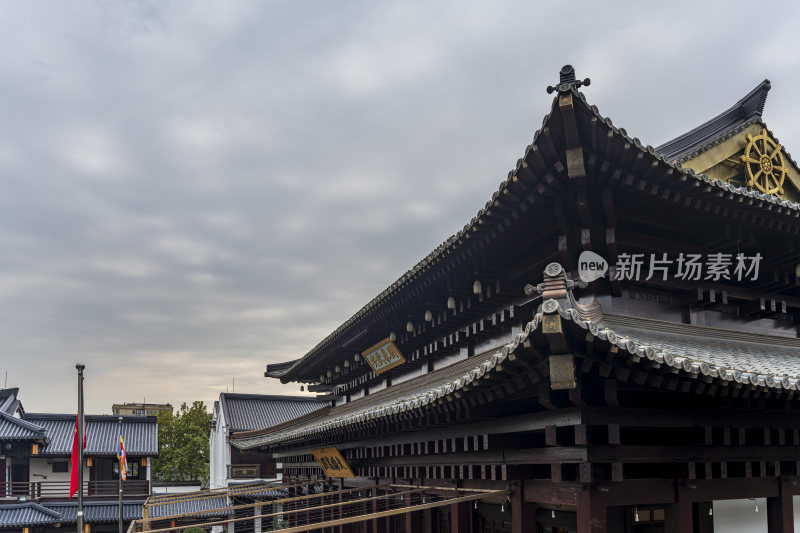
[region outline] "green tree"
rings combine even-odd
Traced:
[[[211,414],[207,412],[204,402],[195,400],[190,407],[184,402],[176,414],[166,411],[159,411],[158,417],[159,431],[159,457],[153,463],[153,478],[157,481],[179,481],[200,480],[205,488],[208,484],[209,472],[209,441]]]

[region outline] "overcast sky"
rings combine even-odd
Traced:
[[[109,414],[112,402],[212,402],[225,390],[255,393],[299,393],[299,388],[262,377],[266,363],[298,358],[476,214],[522,154],[552,103],[544,88],[556,82],[561,65],[573,63],[578,76],[593,79],[585,94],[608,117],[646,144],[658,145],[724,110],[767,77],[773,83],[764,118],[788,150],[800,150],[798,3],[769,8],[767,31],[748,3],[590,2],[578,10],[574,2],[289,2],[7,2],[0,13],[0,378],[19,388],[27,412],[74,412],[77,361],[86,363],[86,411]]]

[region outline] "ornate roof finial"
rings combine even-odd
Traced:
[[[591,81],[588,77],[583,80],[576,80],[574,68],[570,65],[565,65],[560,72],[560,80],[558,86],[547,86],[547,93],[550,94],[555,91],[564,92],[568,91],[572,88],[578,89],[583,86],[590,86]]]

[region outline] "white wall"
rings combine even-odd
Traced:
[[[741,500],[722,500],[713,502],[714,528],[714,533],[767,533],[766,498],[759,498],[754,501],[749,499]],[[755,513],[755,503],[758,504],[759,512]]]
[[[31,457],[29,461],[29,481],[33,482],[48,481],[70,482],[71,474],[71,460],[68,458],[51,459]],[[68,463],[68,472],[56,473],[52,471],[52,461],[63,461]],[[84,467],[84,480],[87,481],[90,479],[90,472],[88,467]]]
[[[196,485],[181,485],[169,486],[171,485],[163,486],[152,486],[152,494],[167,494],[180,493],[200,491],[202,487],[201,487],[200,483]]]
[[[753,500],[726,500],[713,502],[714,528],[714,533],[767,533],[766,498],[757,498],[759,512],[755,513],[755,504]],[[794,524],[795,531],[800,531],[800,496],[793,496]]]
[[[212,489],[226,486],[227,482],[227,466],[230,462],[231,453],[230,450],[230,445],[227,439],[227,429],[223,411],[220,404],[219,410],[215,412],[215,419],[216,423],[214,428],[210,434],[209,440],[210,447],[209,451],[210,459],[209,484]]]

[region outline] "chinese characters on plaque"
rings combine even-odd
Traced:
[[[396,345],[388,338],[381,341],[362,353],[363,356],[376,375],[380,374],[406,362],[405,358]]]
[[[320,449],[312,450],[312,454],[315,459],[328,477],[351,478],[356,477],[336,447],[329,447]]]

